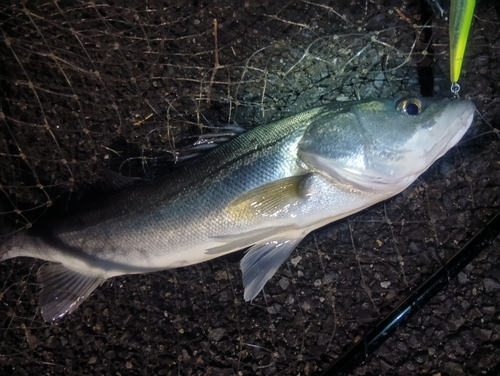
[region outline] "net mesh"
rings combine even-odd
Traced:
[[[229,126],[251,128],[329,101],[419,94],[421,80],[416,69],[432,68],[434,92],[449,95],[446,24],[439,16],[429,25],[420,20],[421,9],[411,2],[281,2],[99,2],[33,1],[0,5],[0,218],[4,239],[34,225],[52,205],[67,206],[101,178],[103,169],[112,169],[126,175],[155,178],[174,168],[186,144],[203,141],[207,134],[225,137]],[[30,374],[43,371],[70,374],[311,374],[325,367],[374,322],[403,300],[407,293],[444,262],[494,213],[499,203],[499,136],[492,119],[498,118],[497,98],[487,76],[498,73],[498,35],[487,33],[497,16],[482,9],[470,43],[471,59],[462,89],[475,99],[481,114],[464,140],[400,196],[309,235],[251,305],[243,301],[239,266],[231,257],[186,268],[145,275],[116,277],[97,290],[77,311],[56,325],[45,325],[37,312],[36,260],[10,260],[1,264],[0,316],[2,335],[0,362],[5,372]],[[360,375],[383,371],[396,374],[453,369],[461,350],[472,358],[466,367],[480,371],[490,366],[498,352],[483,350],[483,365],[470,355],[479,353],[465,344],[478,333],[491,332],[487,342],[500,334],[493,319],[498,303],[492,294],[484,294],[474,308],[463,303],[487,288],[481,281],[491,273],[499,252],[492,251],[464,272],[456,290],[463,289],[463,295],[443,294],[409,329],[380,350],[377,358],[357,370]],[[427,349],[446,354],[459,354],[443,365]],[[425,342],[451,333],[452,338],[440,343]],[[448,351],[445,344],[459,344]]]

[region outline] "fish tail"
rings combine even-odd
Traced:
[[[37,278],[40,289],[39,293],[40,311],[43,318],[46,322],[51,322],[61,318],[76,309],[92,292],[96,288],[106,280],[106,277],[99,275],[91,275],[73,270],[58,262],[47,262],[41,266],[37,274]],[[30,234],[24,231],[10,235],[8,241],[0,247],[0,262],[15,257],[34,257],[48,260],[55,261],[51,256],[53,250],[48,246],[38,237]]]

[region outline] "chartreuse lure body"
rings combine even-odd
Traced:
[[[456,96],[460,88],[457,83],[460,77],[464,55],[475,6],[475,0],[451,0],[451,6],[449,24],[450,46],[450,79],[452,84],[451,90]]]

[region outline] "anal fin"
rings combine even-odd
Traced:
[[[38,275],[38,281],[42,288],[39,293],[39,299],[41,310],[41,315],[46,322],[54,321],[75,310],[92,292],[96,288],[107,279],[101,276],[95,276],[82,274],[71,270],[59,263],[46,263],[39,268]]]
[[[262,289],[266,283],[276,272],[282,264],[290,255],[303,238],[304,235],[301,233],[297,236],[286,236],[283,234],[277,239],[268,241],[265,243],[257,244],[250,248],[241,261],[240,266],[243,274],[244,296],[245,301],[252,301]]]

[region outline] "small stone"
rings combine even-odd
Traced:
[[[302,259],[302,257],[300,255],[295,257],[290,260],[293,266],[296,267],[298,264]]]
[[[468,316],[472,319],[474,319],[481,318],[483,315],[481,311],[479,311],[479,309],[474,307],[468,312]]]
[[[338,278],[338,277],[339,276],[332,272],[325,275],[322,279],[322,284],[325,285],[332,283],[334,280]]]
[[[188,362],[191,358],[188,353],[185,349],[182,349],[181,353],[182,355],[182,359],[184,362]]]
[[[278,283],[283,290],[285,290],[289,287],[290,283],[289,279],[288,279],[284,277],[280,279]]]
[[[457,330],[465,321],[464,317],[461,315],[455,315],[453,314],[449,316],[447,321],[448,323],[449,328],[452,330]]]
[[[228,290],[223,290],[219,295],[219,300],[220,302],[231,301],[233,300],[233,293]]]
[[[483,313],[487,314],[491,314],[491,315],[495,313],[496,311],[496,307],[494,306],[485,306],[480,309],[484,312]]]
[[[39,342],[37,337],[34,335],[30,334],[27,338],[27,341],[30,347],[36,347],[36,346],[38,343]]]
[[[469,280],[467,276],[464,272],[460,272],[458,275],[458,282],[461,284],[466,284]]]
[[[477,338],[483,341],[487,341],[491,338],[492,332],[491,330],[485,329],[475,328],[474,327],[473,332],[476,337]]]
[[[381,72],[376,76],[373,84],[376,89],[381,89],[383,86],[386,80],[385,74]]]
[[[225,330],[222,328],[216,328],[209,331],[208,338],[216,342],[218,342],[225,334]]]
[[[214,279],[217,281],[223,280],[227,280],[228,279],[227,274],[225,270],[218,270],[214,275]]]
[[[408,346],[402,341],[397,341],[396,344],[396,346],[401,352],[406,353],[408,350]]]
[[[483,281],[486,292],[490,293],[492,292],[496,292],[500,291],[500,283],[490,278],[484,278],[484,281]]]
[[[389,287],[391,284],[391,282],[389,281],[385,281],[380,283],[381,287],[385,289]]]
[[[443,366],[444,370],[446,370],[449,374],[458,376],[460,375],[464,375],[464,372],[462,367],[460,364],[451,362],[445,362]]]
[[[446,177],[450,177],[453,173],[455,171],[455,167],[452,164],[445,161],[443,161],[439,166],[439,170],[440,174]]]

